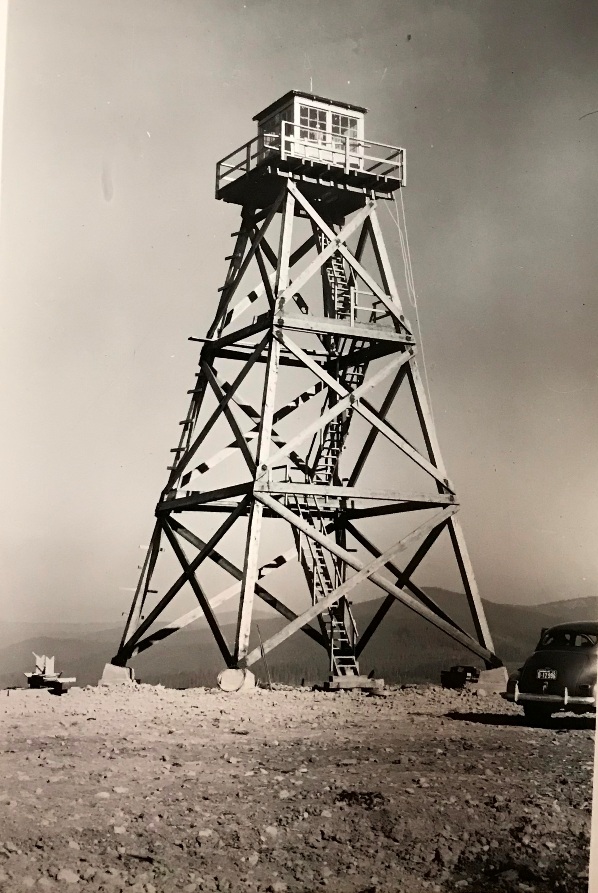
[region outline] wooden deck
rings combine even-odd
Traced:
[[[264,159],[239,171],[234,179],[226,179],[218,169],[216,185],[216,198],[231,203],[259,208],[265,208],[272,204],[279,192],[284,179],[290,179],[301,184],[301,192],[315,205],[325,205],[327,213],[339,218],[347,216],[362,207],[368,197],[387,199],[405,183],[398,170],[398,176],[383,175],[374,171],[352,168],[348,170],[341,166],[303,157],[288,156],[284,159],[279,155],[273,153]],[[295,214],[302,214],[298,206]]]

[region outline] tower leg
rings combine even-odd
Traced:
[[[253,502],[249,521],[238,620],[235,654],[235,660],[238,665],[244,660],[248,651],[252,612],[258,569],[258,558],[263,512],[263,505],[259,502]],[[261,420],[256,457],[256,478],[262,477],[263,472],[262,465],[269,456],[272,433],[274,406],[279,366],[280,346],[279,341],[273,338],[270,344],[261,413]],[[288,284],[290,249],[292,238],[294,207],[294,197],[287,192],[284,200],[275,288],[275,300]]]
[[[250,631],[255,590],[257,581],[258,557],[263,511],[263,504],[254,501],[250,514],[243,573],[238,620],[235,655],[235,663],[238,667],[246,656],[249,646]]]

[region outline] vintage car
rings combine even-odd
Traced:
[[[564,623],[543,629],[535,651],[518,671],[510,676],[503,698],[521,705],[527,718],[533,721],[546,719],[559,710],[578,713],[596,712],[598,656],[598,622],[584,622]]]

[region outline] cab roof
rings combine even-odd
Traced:
[[[367,108],[343,102],[333,100],[314,94],[295,90],[291,90],[283,96],[272,103],[252,118],[258,122],[264,119],[278,107],[290,101],[293,97],[298,96],[305,99],[327,104],[331,106],[338,107],[366,114]]]
[[[589,634],[598,635],[598,621],[570,621],[572,622],[563,623],[548,627],[545,628],[545,632],[564,631],[572,631]]]

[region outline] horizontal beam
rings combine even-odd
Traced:
[[[171,499],[165,499],[159,502],[156,508],[156,515],[178,511],[204,504],[212,502],[216,502],[231,497],[245,495],[250,492],[251,486],[251,482],[247,482],[227,487],[219,488],[215,490],[204,492],[196,492],[190,491],[192,495]]]
[[[411,335],[397,332],[389,328],[365,324],[357,324],[351,325],[345,322],[331,320],[327,318],[313,316],[293,317],[286,314],[277,313],[274,320],[275,326],[304,332],[337,334],[348,338],[363,339],[374,341],[391,341],[411,345],[415,345],[415,339]]]
[[[235,501],[219,501],[217,502],[209,503],[205,504],[188,506],[182,509],[173,510],[177,512],[183,511],[201,513],[228,513],[234,511],[238,507],[239,503]]]
[[[222,348],[233,345],[240,340],[258,333],[265,331],[269,326],[271,313],[263,313],[251,324],[213,340],[205,340],[201,353],[202,356],[211,357],[214,352],[218,352]]]
[[[336,361],[336,368],[340,370],[370,362],[388,355],[397,349],[393,346],[393,341],[388,341],[384,339],[375,346],[359,349],[343,355],[339,355]],[[244,363],[250,358],[250,351],[254,347],[249,345],[235,345],[234,349],[226,348],[219,350],[213,358],[237,360]],[[282,351],[279,361],[280,366],[287,366],[297,368],[304,368],[302,363],[292,356],[288,355]],[[306,350],[306,354],[319,358],[323,356],[321,352]],[[267,355],[257,357],[256,363],[267,363],[268,359]]]
[[[376,360],[382,358],[402,349],[391,341],[379,341],[374,345],[356,349],[352,347],[346,353],[340,354],[335,359],[335,371],[340,374],[347,369],[363,366]]]
[[[375,505],[371,504],[361,508],[348,507],[343,510],[343,517],[349,520],[357,520],[361,519],[422,510],[427,509],[434,505],[450,504],[459,505],[456,499],[450,500],[446,503],[438,502],[432,497],[428,497],[432,502],[422,502],[414,501],[393,503],[381,505]]]
[[[240,361],[245,363],[250,355],[249,352],[244,352],[240,350],[225,348],[226,349],[219,350],[216,355],[218,359],[227,359]],[[303,364],[291,357],[285,356],[281,356],[279,361],[281,366],[291,366],[297,368],[302,368]],[[264,364],[268,362],[268,356],[260,356],[256,362]]]
[[[418,507],[442,506],[456,504],[456,497],[452,494],[443,495],[436,493],[432,495],[422,494],[407,494],[403,491],[382,489],[378,490],[359,487],[338,486],[325,484],[277,483],[258,478],[254,485],[254,492],[264,492],[273,496],[290,494],[294,495],[319,496],[337,499],[351,499],[387,501],[397,503],[418,503]],[[391,511],[393,507],[384,507]]]

